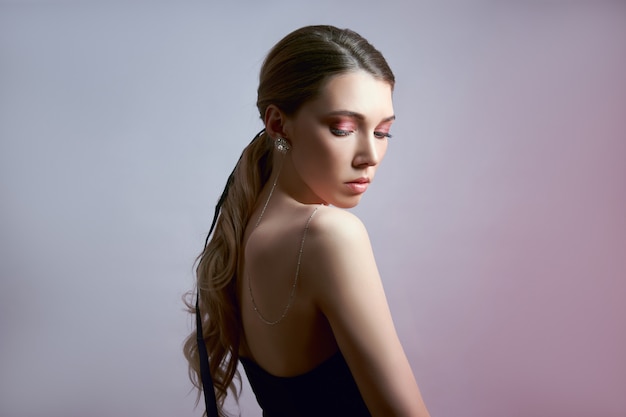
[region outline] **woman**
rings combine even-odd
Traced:
[[[298,29],[281,40],[268,54],[261,70],[257,106],[266,128],[246,147],[216,208],[213,233],[198,261],[198,311],[200,341],[196,347],[196,333],[191,333],[184,347],[193,383],[200,388],[199,364],[207,356],[214,389],[205,389],[205,398],[216,397],[220,412],[240,360],[265,416],[428,416],[411,369],[395,331],[366,230],[357,217],[341,209],[357,206],[385,155],[390,128],[395,118],[392,102],[394,76],[382,55],[357,33],[328,26],[314,26]],[[204,379],[205,388],[212,382]]]

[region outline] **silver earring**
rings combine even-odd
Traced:
[[[281,153],[284,154],[290,149],[290,146],[286,139],[285,139],[281,137],[277,137],[274,142],[276,150]]]

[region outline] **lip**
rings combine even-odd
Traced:
[[[369,186],[370,182],[369,178],[363,177],[345,183],[348,188],[352,191],[357,194],[361,194],[365,192]]]

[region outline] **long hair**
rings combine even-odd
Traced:
[[[243,235],[260,193],[272,172],[272,140],[263,130],[244,150],[227,184],[215,214],[217,219],[213,233],[209,233],[204,249],[198,258],[196,271],[197,279],[196,287],[201,314],[202,332],[208,355],[216,397],[220,413],[225,416],[223,405],[229,388],[237,399],[238,392],[232,379],[238,376],[237,369],[241,328],[240,310],[237,292],[237,282],[240,265]],[[362,70],[394,86],[395,78],[382,54],[355,32],[330,26],[307,26],[290,33],[271,49],[262,65],[258,90],[257,105],[261,119],[270,103],[276,106],[288,116],[294,115],[304,103],[313,100],[319,95],[326,80],[335,75]],[[184,353],[189,363],[189,373],[191,381],[198,390],[198,401],[202,384],[199,375],[199,355],[196,343],[196,330],[185,340]],[[195,314],[194,302],[194,292],[188,292],[185,301],[190,313]]]

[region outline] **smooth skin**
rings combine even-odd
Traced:
[[[286,117],[276,106],[269,106],[265,116],[266,130],[271,138],[282,137],[289,141],[291,149],[285,156],[275,155],[275,166],[281,167],[276,186],[259,225],[255,225],[267,200],[276,171],[263,191],[244,235],[243,275],[239,281],[239,297],[243,326],[241,355],[250,358],[271,374],[279,376],[295,376],[312,370],[340,349],[373,416],[429,417],[409,363],[396,333],[366,229],[357,217],[342,209],[357,206],[363,194],[363,187],[350,185],[355,181],[362,183],[373,180],[377,169],[387,150],[389,130],[394,119],[391,87],[362,70],[329,78],[317,99],[307,103],[292,117]],[[254,310],[250,295],[251,289],[259,311],[270,321],[280,318],[287,304],[294,281],[299,248],[306,222],[317,206],[317,211],[311,221],[304,246],[296,292],[291,307],[278,325],[266,325]]]

